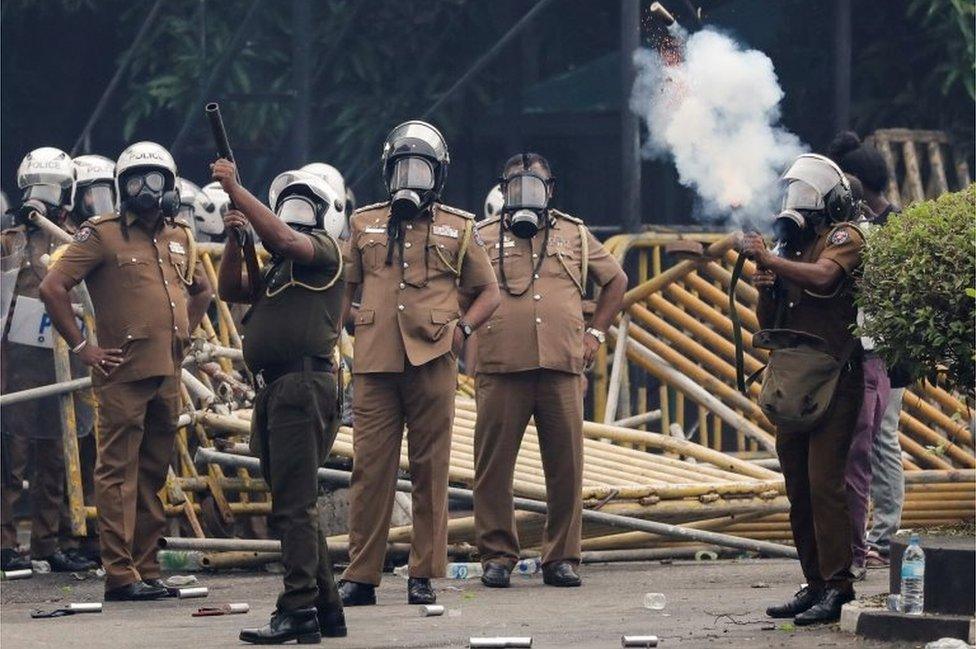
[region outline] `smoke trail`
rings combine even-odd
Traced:
[[[779,125],[779,105],[783,95],[770,59],[762,52],[743,48],[727,36],[711,30],[702,30],[686,39],[683,59],[665,50],[665,58],[657,51],[643,48],[634,54],[637,74],[630,101],[631,110],[643,119],[650,134],[641,151],[645,158],[673,159],[681,184],[695,190],[701,201],[702,217],[712,221],[728,218],[738,225],[745,221],[768,223],[770,214],[778,209],[778,177],[790,161],[807,149],[797,137]],[[684,34],[672,33],[679,41]]]

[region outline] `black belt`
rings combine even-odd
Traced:
[[[303,372],[332,372],[334,367],[331,359],[319,357],[303,357],[292,361],[268,366],[254,374],[255,384],[258,389],[262,389],[270,385],[280,378],[288,374]]]

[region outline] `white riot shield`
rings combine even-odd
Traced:
[[[18,276],[24,260],[26,248],[26,237],[21,233],[16,236],[10,249],[7,254],[0,254],[0,331],[5,331],[8,318]]]

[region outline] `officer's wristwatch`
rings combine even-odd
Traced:
[[[472,326],[468,323],[462,320],[458,324],[465,338],[465,339],[469,338],[472,334],[474,330]]]
[[[593,327],[589,327],[585,332],[595,337],[602,346],[606,341],[606,334],[602,331]]]

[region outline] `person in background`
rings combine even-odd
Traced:
[[[4,407],[2,413],[4,429],[3,443],[0,518],[0,570],[31,569],[31,560],[46,561],[54,572],[76,572],[94,568],[96,564],[80,552],[77,540],[71,537],[65,502],[65,470],[59,397],[47,397]],[[18,185],[23,191],[22,204],[17,213],[20,225],[3,231],[0,242],[5,257],[23,245],[24,257],[14,287],[14,296],[3,337],[3,392],[14,392],[55,383],[53,336],[38,289],[48,270],[44,258],[55,250],[62,242],[26,217],[31,212],[37,212],[68,231],[74,232],[74,223],[69,216],[76,201],[75,165],[65,152],[50,146],[31,151],[23,160],[18,171]],[[31,521],[30,555],[22,558],[16,550],[17,532],[14,517],[14,504],[22,492],[25,477],[29,482]],[[76,430],[81,448],[91,439],[94,412],[79,392],[75,394]],[[73,377],[85,376],[84,365],[72,362]],[[33,459],[33,472],[27,472],[30,455]]]
[[[873,387],[866,379],[865,408],[882,414],[869,417],[862,411],[865,427],[872,423],[870,439],[861,444],[855,441],[848,473],[848,482],[860,495],[852,514],[861,538],[855,537],[855,567],[883,567],[889,564],[890,541],[899,528],[904,498],[904,480],[901,449],[898,434],[898,427],[904,392],[910,378],[900,367],[886,368],[874,351],[875,341],[865,337],[861,340],[866,352],[866,360],[872,363]],[[884,227],[890,215],[901,210],[885,198],[884,193],[889,181],[890,172],[881,154],[873,147],[863,144],[855,133],[847,131],[838,134],[829,147],[829,155],[844,171],[858,178],[863,188],[864,204],[862,228]],[[867,491],[874,506],[873,523],[864,541],[868,506]],[[858,320],[863,323],[863,313],[859,313]],[[879,375],[885,370],[885,378]]]

